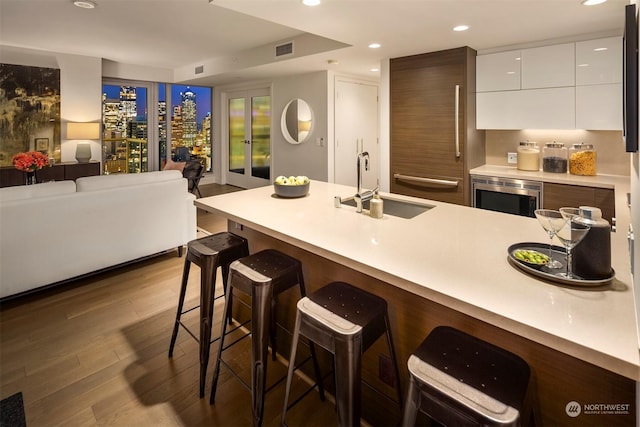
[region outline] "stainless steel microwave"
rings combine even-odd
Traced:
[[[471,175],[472,202],[472,206],[478,208],[524,216],[535,217],[534,211],[542,207],[543,184],[541,182],[506,178]]]

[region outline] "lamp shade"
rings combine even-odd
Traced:
[[[100,135],[100,123],[82,123],[68,122],[67,125],[67,139],[74,140],[92,140],[99,139]]]

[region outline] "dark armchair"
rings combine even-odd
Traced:
[[[183,177],[188,180],[188,191],[194,194],[198,197],[202,197],[198,186],[200,180],[204,174],[204,165],[200,161],[196,160],[191,160],[186,162],[186,164],[183,170]]]

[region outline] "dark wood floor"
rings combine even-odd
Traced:
[[[251,425],[250,395],[227,370],[221,371],[216,404],[210,407],[208,398],[198,399],[198,344],[182,330],[179,335],[173,358],[168,358],[167,352],[177,303],[183,260],[174,252],[2,304],[0,308],[0,399],[21,391],[23,395],[28,426],[247,426]],[[287,415],[289,426],[328,426],[337,424],[331,401],[321,403],[316,393],[311,393]],[[278,386],[267,396],[264,426],[279,426],[284,386]],[[248,381],[248,346],[244,344],[235,347],[226,355]],[[200,211],[197,224],[206,231],[214,232],[226,229],[226,220]],[[198,300],[199,270],[193,267],[186,301],[195,306]],[[237,190],[232,186],[201,186],[203,196]],[[283,364],[269,364],[270,382],[286,371]],[[206,392],[208,397],[217,346],[213,343]],[[216,301],[214,331],[218,331],[223,299]],[[192,316],[184,319],[197,331],[197,309]],[[295,383],[297,391],[306,384],[299,378]]]

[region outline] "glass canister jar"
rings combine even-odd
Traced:
[[[579,143],[572,146],[569,151],[569,173],[575,175],[592,176],[596,176],[596,168],[597,154],[592,144]]]
[[[555,142],[546,143],[542,150],[542,165],[544,172],[561,173],[566,173],[568,165],[568,156],[567,149],[563,143],[559,143],[554,141]]]
[[[528,142],[520,142],[519,146],[517,150],[517,169],[521,170],[530,171],[538,171],[540,168],[540,151],[537,144],[538,143],[526,141]]]

